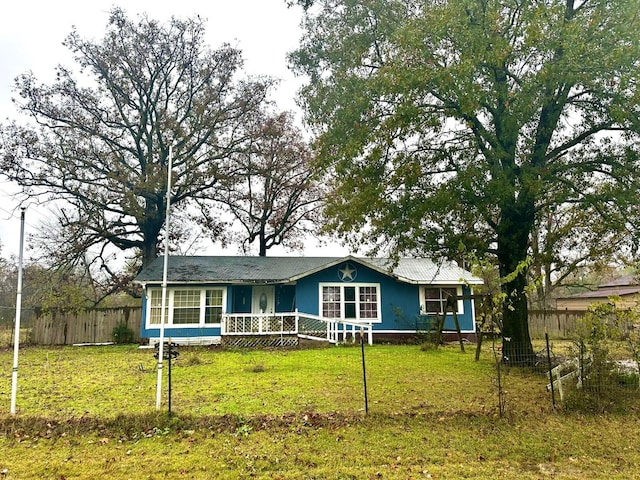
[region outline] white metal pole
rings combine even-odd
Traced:
[[[165,327],[167,298],[167,285],[168,269],[169,247],[170,217],[170,200],[171,184],[172,162],[172,145],[169,148],[168,173],[167,182],[166,205],[165,234],[164,262],[163,267],[162,293],[161,304],[160,332],[158,354],[156,402],[156,409],[160,411],[161,405],[162,384],[163,364],[163,354]]]
[[[19,352],[20,332],[21,310],[22,287],[24,236],[25,212],[24,206],[21,210],[20,246],[19,251],[18,280],[17,286],[16,307],[14,343],[13,369],[12,371],[12,383],[11,402],[10,413],[15,416],[16,410],[16,406],[18,379],[18,366]]]

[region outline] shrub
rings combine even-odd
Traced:
[[[617,410],[623,407],[632,398],[637,396],[637,382],[635,372],[621,372],[610,351],[613,345],[620,342],[624,336],[621,331],[621,320],[625,312],[616,309],[615,302],[591,307],[579,323],[576,333],[575,346],[574,352],[578,361],[578,381],[576,387],[572,388],[565,404],[568,409],[587,411],[598,413]]]
[[[132,329],[122,321],[112,330],[112,337],[113,341],[117,344],[124,344],[133,343],[134,339],[134,333]]]

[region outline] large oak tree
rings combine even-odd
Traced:
[[[185,20],[174,18],[163,24],[144,15],[133,21],[121,9],[113,8],[104,35],[100,41],[82,38],[75,29],[63,42],[72,52],[78,68],[58,67],[55,81],[50,85],[39,83],[31,72],[16,78],[17,107],[32,118],[30,123],[6,125],[2,130],[1,174],[23,186],[22,196],[56,201],[59,208],[57,234],[63,238],[58,248],[60,261],[82,255],[93,248],[102,262],[106,245],[138,252],[144,266],[156,257],[165,216],[169,148],[173,145],[173,184],[171,202],[179,216],[197,211],[204,227],[216,229],[210,214],[219,184],[234,172],[228,164],[230,156],[245,149],[249,141],[249,121],[263,106],[272,81],[266,78],[240,79],[242,63],[241,51],[226,45],[213,50],[205,44],[205,23],[199,17]]]
[[[433,2],[406,0],[300,0],[306,11],[302,46],[290,56],[293,66],[310,79],[301,92],[309,120],[318,135],[318,156],[335,180],[327,209],[334,229],[355,242],[374,242],[378,248],[391,244],[397,252],[441,253],[455,258],[461,247],[496,259],[507,296],[503,311],[504,358],[517,363],[529,362],[533,351],[527,323],[527,276],[534,234],[553,241],[543,225],[552,214],[577,205],[589,218],[582,226],[597,225],[603,233],[623,233],[632,218],[637,195],[640,34],[640,18],[637,0],[444,0]],[[551,254],[561,243],[535,248]],[[562,233],[562,239],[580,232],[576,228]]]

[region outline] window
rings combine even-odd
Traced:
[[[200,290],[178,290],[173,292],[173,324],[186,324],[199,323],[200,313]]]
[[[166,296],[165,325],[210,325],[219,324],[223,313],[226,296],[226,288],[203,289],[192,288],[190,289],[169,289]],[[152,288],[147,291],[148,299],[148,325],[160,325],[162,300],[162,290],[158,288]]]
[[[424,312],[428,314],[442,314],[444,311],[451,312],[451,306],[447,307],[447,301],[453,301],[453,306],[456,313],[459,313],[459,308],[458,301],[454,301],[457,297],[457,288],[453,287],[446,288],[436,287],[424,287]]]
[[[358,320],[380,320],[379,285],[375,284],[363,284],[333,285],[321,284],[321,315],[328,318],[334,318]]]
[[[161,321],[162,294],[162,292],[160,289],[149,290],[149,324],[155,324],[160,325]],[[165,308],[165,325],[168,320],[168,308]]]
[[[222,315],[223,305],[223,289],[216,289],[214,290],[207,290],[206,293],[205,316],[205,323],[209,324],[214,323],[219,323]]]
[[[369,286],[370,287],[360,287],[360,318],[377,318],[378,310],[378,301],[377,288]]]
[[[329,286],[323,287],[322,294],[322,316],[329,318],[340,318],[341,306],[341,288],[338,286]]]

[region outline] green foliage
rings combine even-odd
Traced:
[[[117,344],[128,344],[133,343],[135,336],[134,332],[126,323],[122,322],[113,328],[112,335],[113,341]]]
[[[55,312],[68,313],[76,313],[84,309],[93,307],[99,299],[99,291],[86,271],[68,266],[45,265],[37,263],[31,263],[24,266],[24,290],[23,305],[29,308],[36,308],[45,313]]]
[[[627,409],[629,403],[635,401],[639,378],[638,372],[623,371],[615,362],[619,353],[612,351],[616,345],[621,344],[626,336],[621,328],[628,323],[630,316],[637,318],[637,314],[617,308],[614,298],[608,303],[597,304],[591,307],[582,319],[578,322],[573,353],[578,360],[578,387],[572,389],[565,403],[566,408],[574,410],[597,412]],[[621,356],[625,357],[630,352],[624,352]]]
[[[531,253],[535,276],[551,279],[543,269],[572,264],[563,252],[571,252],[581,264],[633,244],[626,226],[637,221],[638,122],[636,113],[639,102],[640,19],[635,0],[580,2],[553,0],[547,2],[478,0],[433,2],[323,0],[306,10],[305,35],[300,48],[290,56],[295,68],[310,78],[301,95],[309,119],[319,133],[316,150],[334,188],[327,205],[327,228],[355,247],[370,246],[375,250],[436,254],[455,258],[461,244],[480,258],[491,257],[503,278],[519,271],[506,285],[502,327],[518,346],[515,353],[532,354],[527,325],[527,288],[529,268],[518,269]]]

